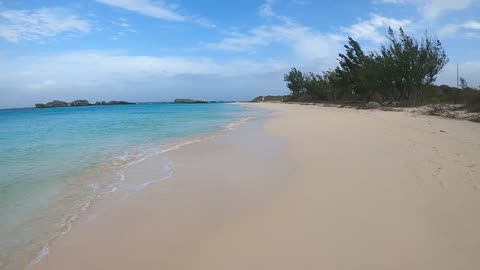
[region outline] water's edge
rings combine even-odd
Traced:
[[[117,156],[108,161],[101,164],[92,171],[88,171],[83,175],[78,176],[74,181],[78,181],[83,186],[88,186],[91,190],[85,198],[85,201],[78,205],[78,209],[72,209],[59,223],[56,231],[52,232],[45,244],[36,247],[35,251],[32,255],[30,261],[25,267],[29,269],[39,263],[50,254],[50,247],[56,240],[69,232],[76,224],[81,222],[93,205],[101,200],[107,199],[113,194],[118,194],[118,192],[134,192],[139,191],[151,185],[171,178],[173,174],[171,160],[165,159],[159,167],[158,174],[155,179],[132,179],[133,177],[125,173],[127,168],[138,166],[143,162],[153,157],[158,157],[186,146],[221,136],[254,119],[262,119],[270,116],[268,110],[256,110],[254,115],[235,120],[225,125],[223,129],[215,131],[205,134],[183,137],[146,145],[140,145],[126,151],[124,156]],[[64,193],[75,192],[75,187],[73,189]],[[53,208],[61,208],[63,205],[57,205]],[[247,106],[242,104],[237,104],[237,106]],[[53,202],[52,205],[59,202]]]

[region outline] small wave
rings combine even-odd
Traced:
[[[139,147],[129,151],[126,151],[119,155],[114,158],[113,164],[121,169],[137,164],[146,160],[152,157],[167,153],[172,151],[177,150],[185,146],[203,141],[205,139],[214,137],[219,134],[212,134],[214,135],[207,136],[200,138],[195,138],[188,140],[168,145],[163,144],[159,146],[158,145],[154,145]],[[251,120],[257,117],[246,117],[231,122],[226,125],[224,130],[229,131],[233,130]],[[125,180],[125,176],[120,172],[116,172],[122,182]]]
[[[117,182],[106,186],[102,184],[95,182],[88,184],[91,194],[86,202],[79,205],[79,209],[83,212],[87,211],[92,204],[97,198],[120,191],[135,190],[140,190],[156,183],[167,180],[173,176],[172,168],[173,163],[170,159],[164,164],[162,168],[166,175],[157,179],[135,181],[137,184],[128,185],[129,180],[125,171],[129,167],[142,162],[152,157],[167,153],[181,148],[185,146],[197,143],[209,138],[213,138],[222,133],[216,133],[212,135],[199,138],[195,138],[172,144],[153,145],[140,147],[126,151],[119,155],[113,158],[110,164],[114,168],[114,175],[116,175]],[[61,229],[60,235],[68,233],[71,229],[74,223],[79,217],[79,215],[70,215],[59,224]],[[29,269],[40,262],[51,253],[47,244],[39,251],[37,256],[28,264],[27,269]],[[223,131],[231,131],[240,126],[255,118],[256,117],[246,117],[234,121],[227,124]],[[53,237],[49,243],[57,238]]]
[[[90,206],[92,202],[93,198],[90,198],[87,202],[81,205],[81,209],[82,211],[86,211]]]
[[[126,178],[124,174],[120,172],[115,173],[117,174],[118,177],[119,175],[119,179],[121,182],[125,181]]]
[[[158,179],[154,180],[149,180],[139,181],[142,183],[128,186],[112,185],[110,190],[102,193],[103,194],[108,194],[113,193],[118,191],[133,190],[138,190],[150,185],[156,183],[163,181],[173,176],[173,172],[171,169],[173,162],[174,161],[168,160],[168,162],[162,166],[164,172],[167,172],[167,175]]]
[[[42,261],[45,257],[47,257],[50,253],[48,245],[45,245],[38,254],[37,257],[28,264],[26,269],[30,269],[35,265]]]
[[[227,123],[226,130],[230,131],[233,130],[239,126],[244,124],[249,121],[253,119],[255,119],[255,117],[246,117],[232,122],[228,124]]]

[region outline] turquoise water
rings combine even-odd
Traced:
[[[0,110],[0,269],[21,265],[22,261],[30,259],[32,252],[38,252],[59,230],[65,231],[66,220],[73,216],[72,212],[88,205],[90,199],[96,196],[98,192],[106,192],[116,186],[108,182],[117,180],[128,182],[120,172],[121,167],[133,162],[138,162],[147,157],[184,140],[222,130],[231,122],[250,116],[252,112],[239,105],[231,104],[165,104],[143,104],[119,106],[103,106],[37,109],[32,108],[22,109]]]

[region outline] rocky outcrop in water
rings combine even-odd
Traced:
[[[89,101],[85,100],[76,100],[70,103],[62,101],[56,100],[52,101],[44,104],[43,103],[35,104],[36,109],[37,108],[45,108],[66,107],[76,107],[80,106],[111,105],[123,105],[136,104],[134,103],[123,101],[108,101],[110,102],[103,101],[99,101],[94,104],[90,104]]]
[[[92,105],[86,100],[76,100],[72,102],[71,101],[70,106],[87,106]]]
[[[34,105],[38,108],[47,108],[62,107],[66,107],[70,106],[70,104],[66,102],[57,100],[54,100],[45,104],[36,104]]]
[[[208,101],[195,100],[191,99],[175,99],[175,103],[192,104],[204,103],[208,103]]]
[[[136,104],[134,103],[123,101],[108,101],[110,102],[105,102],[107,103],[103,105],[127,105]]]

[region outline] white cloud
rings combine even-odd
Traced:
[[[97,2],[119,8],[127,10],[147,16],[155,18],[169,21],[173,21],[182,22],[189,21],[197,24],[203,27],[213,28],[217,26],[208,20],[199,16],[193,15],[194,16],[185,15],[178,11],[177,5],[169,5],[162,1],[142,0],[96,0]]]
[[[46,8],[34,10],[8,10],[0,12],[0,17],[2,21],[0,24],[0,37],[10,42],[14,42],[15,43],[24,40],[37,40],[46,37],[50,37],[58,35],[62,33],[88,33],[90,30],[90,24],[85,20],[81,19],[64,9],[58,8],[50,9]]]
[[[265,47],[274,44],[285,45],[293,49],[296,57],[304,63],[315,61],[321,59],[330,58],[335,55],[339,46],[339,40],[337,35],[319,33],[308,27],[299,24],[295,22],[290,18],[278,15],[273,11],[272,6],[275,0],[267,0],[259,7],[259,15],[263,17],[271,17],[277,20],[276,24],[263,25],[255,27],[244,33],[235,32],[229,33],[227,37],[218,42],[208,44],[209,48],[218,50],[244,52],[254,52],[257,47]]]
[[[405,29],[413,23],[409,20],[398,20],[393,18],[389,18],[373,14],[369,20],[361,21],[355,24],[348,27],[344,27],[343,30],[344,32],[355,39],[359,39],[371,41],[379,43],[385,40],[385,35],[389,26],[393,28],[393,29],[397,29],[401,27]]]
[[[448,11],[462,10],[466,8],[472,4],[473,0],[429,0],[424,3],[423,10],[423,14],[426,18],[431,20],[436,18]]]
[[[136,101],[163,101],[181,97],[230,100],[235,99],[249,100],[259,93],[265,93],[276,90],[269,93],[283,93],[285,87],[281,78],[283,73],[287,71],[291,65],[275,59],[221,61],[210,58],[205,58],[136,56],[128,55],[122,52],[106,51],[76,51],[67,53],[40,56],[20,57],[4,59],[0,62],[0,96],[0,107],[9,107],[30,106],[35,103],[56,99],[72,100],[76,99],[103,100],[122,99]]]
[[[424,17],[431,20],[436,18],[448,11],[462,10],[466,8],[472,4],[473,0],[426,0],[428,1],[423,0],[423,7],[420,7],[423,13]]]
[[[275,0],[267,0],[260,6],[259,11],[259,15],[265,17],[270,17],[274,16],[274,13],[272,9],[272,5],[274,1]]]
[[[474,20],[470,20],[462,24],[448,24],[444,26],[438,31],[438,35],[441,37],[453,37],[457,35],[461,30],[468,31],[470,31],[464,34],[468,37],[479,37],[480,33],[473,31],[477,31],[480,30],[480,22],[478,22]]]
[[[463,25],[464,27],[465,28],[475,30],[480,30],[480,22],[473,20],[467,22]]]
[[[339,43],[346,40],[346,36],[351,36],[357,39],[361,39],[371,41],[378,43],[384,40],[386,31],[388,27],[397,28],[401,27],[406,28],[413,23],[409,20],[399,20],[385,17],[373,14],[369,20],[361,21],[359,23],[346,27],[341,28],[341,33],[324,33],[318,32],[309,27],[301,25],[287,17],[278,15],[273,11],[272,6],[275,0],[267,0],[259,7],[259,15],[262,17],[267,17],[276,19],[277,23],[266,25],[257,26],[249,30],[245,33],[234,32],[219,42],[207,44],[212,49],[243,52],[247,51],[252,52],[258,47],[265,47],[274,44],[281,44],[292,48],[298,58],[306,62],[316,61],[320,59],[334,58],[341,47]]]
[[[462,10],[470,6],[473,2],[473,0],[380,0],[380,2],[391,4],[411,4],[417,6],[418,10],[425,18],[429,20],[433,20],[445,13],[449,11],[455,11]]]
[[[171,21],[186,21],[187,17],[180,14],[172,7],[168,6],[162,2],[155,2],[148,0],[97,0],[97,2],[124,9],[142,14],[148,16]]]
[[[437,33],[440,36],[438,37],[444,38],[448,37],[453,36],[461,29],[461,26],[456,24],[447,24],[438,30]]]
[[[12,60],[13,64],[3,64],[0,69],[9,74],[2,73],[2,78],[20,76],[26,78],[34,78],[34,82],[42,81],[42,85],[54,86],[49,78],[58,77],[55,85],[60,85],[61,79],[65,82],[70,82],[69,77],[87,75],[92,78],[103,79],[128,77],[163,76],[197,75],[234,76],[252,74],[259,74],[283,69],[288,66],[276,60],[249,61],[245,60],[235,60],[225,63],[204,57],[192,58],[168,56],[164,57],[144,56],[131,56],[120,52],[106,51],[77,51],[73,52],[38,57],[23,57]],[[95,65],[94,71],[90,68]]]
[[[219,42],[209,44],[210,48],[219,50],[245,52],[246,51],[253,51],[258,47],[265,47],[275,43],[290,46],[298,57],[304,61],[312,61],[330,57],[335,54],[336,50],[339,45],[333,35],[326,35],[315,31],[310,28],[291,22],[287,22],[282,24],[272,25],[267,25],[256,27],[245,33],[230,33],[229,37],[225,38]]]
[[[384,41],[387,28],[390,26],[395,29],[400,27],[407,28],[411,25],[411,20],[399,20],[371,14],[371,18],[348,27],[343,27],[339,33],[324,33],[318,32],[309,27],[301,25],[292,21],[287,18],[280,23],[269,25],[264,25],[253,28],[245,33],[234,32],[222,40],[216,43],[210,43],[208,46],[212,49],[228,51],[247,52],[254,52],[258,48],[265,47],[275,44],[286,46],[291,48],[296,59],[306,64],[321,60],[333,62],[341,49],[341,45],[346,41],[348,35],[356,39],[377,43]]]
[[[192,16],[194,17],[191,17],[192,21],[201,26],[209,28],[215,28],[216,26],[215,24],[204,18],[196,16]]]

